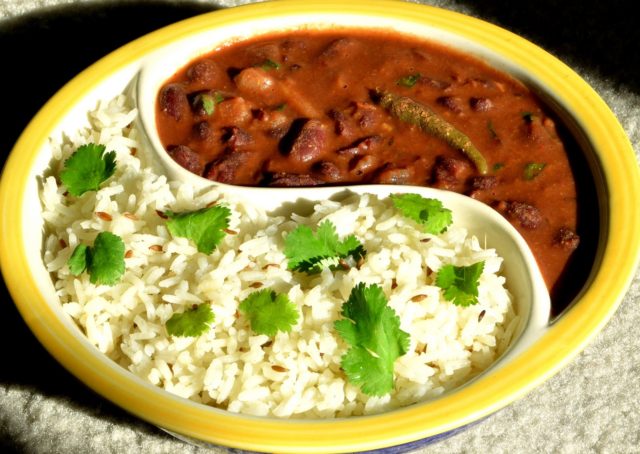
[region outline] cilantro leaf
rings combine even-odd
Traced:
[[[193,97],[191,103],[194,110],[198,115],[204,115],[211,116],[215,112],[216,106],[224,100],[224,96],[220,92],[216,91],[210,91],[208,92],[204,92],[196,93]]]
[[[215,109],[215,101],[212,95],[208,93],[197,94],[194,100],[194,104],[198,110],[200,109],[207,115],[212,115]]]
[[[364,283],[360,283],[353,288],[348,300],[343,304],[341,313],[344,318],[335,322],[334,326],[345,342],[349,344],[350,348],[342,358],[341,365],[351,383],[360,386],[363,393],[373,396],[381,396],[390,392],[394,385],[394,363],[397,358],[405,354],[409,347],[409,334],[400,329],[400,320],[393,310],[387,305],[387,301],[381,287],[375,284],[367,287]]]
[[[125,264],[124,259],[125,251],[125,247],[124,243],[120,237],[109,232],[102,232],[97,235],[92,248],[88,249],[88,257],[89,255],[88,267],[91,283],[100,284],[113,285],[118,282],[125,270]]]
[[[211,207],[198,210],[192,212],[176,213],[169,211],[164,213],[170,218],[167,222],[167,227],[173,237],[183,237],[192,240],[196,245],[198,251],[209,255],[220,242],[225,235],[225,230],[229,225],[229,220],[231,212],[227,207],[216,205]]]
[[[358,239],[353,235],[347,236],[344,240],[340,241],[333,223],[329,221],[325,221],[319,225],[315,235],[309,226],[300,225],[286,236],[285,241],[284,254],[289,260],[287,269],[305,272],[310,274],[319,272],[326,266],[336,266],[340,260],[350,256],[357,261],[367,253]]]
[[[546,163],[542,163],[530,162],[525,165],[523,173],[524,180],[532,180],[536,178],[543,170],[546,166]]]
[[[109,285],[113,285],[118,282],[124,273],[125,269],[124,254],[125,256],[125,245],[121,238],[117,235],[107,232],[100,232],[96,237],[94,241],[93,248],[83,244],[78,245],[73,252],[67,263],[72,274],[77,276],[86,270],[89,274],[91,283],[98,285],[102,284]]]
[[[79,244],[74,250],[67,262],[71,273],[75,276],[78,276],[87,269],[88,255],[88,246],[84,244]]]
[[[209,304],[200,304],[189,309],[181,313],[174,313],[165,325],[169,335],[181,337],[196,337],[206,332],[215,318],[214,314]]]
[[[484,260],[469,266],[462,266],[446,265],[440,268],[436,277],[436,285],[444,290],[444,295],[445,299],[459,306],[466,306],[478,304],[478,282],[484,268]]]
[[[492,121],[490,119],[487,123],[487,128],[489,132],[489,134],[492,140],[499,143],[501,141],[496,131]]]
[[[427,199],[418,194],[408,193],[404,194],[393,194],[390,196],[395,207],[405,216],[415,221],[423,226],[425,232],[433,234],[439,234],[445,231],[452,222],[452,211],[444,207],[438,199]]]
[[[105,153],[105,145],[88,144],[79,147],[64,163],[64,168],[59,176],[62,182],[67,188],[69,193],[75,196],[80,196],[86,192],[91,191],[97,191],[102,183],[115,173],[116,163],[115,159],[116,155],[114,151]]]
[[[400,78],[396,83],[398,86],[402,86],[408,88],[412,88],[420,79],[422,77],[420,73],[415,73],[413,74],[407,75]]]
[[[280,64],[270,59],[266,59],[258,66],[265,71],[276,70],[280,69]]]
[[[289,332],[293,326],[297,323],[299,315],[298,311],[295,305],[291,302],[286,294],[278,294],[274,291],[269,289],[265,289],[251,293],[239,306],[239,310],[243,312],[249,319],[251,324],[251,328],[255,333],[273,336],[279,331],[284,332]]]

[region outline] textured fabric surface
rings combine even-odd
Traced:
[[[521,452],[578,453],[640,453],[640,345],[638,329],[640,325],[640,279],[638,273],[614,318],[568,366],[528,395],[480,423],[452,437],[415,452],[426,453],[517,453]],[[1,109],[0,148],[3,163],[15,140],[39,107],[69,79],[106,53],[135,38],[164,25],[215,8],[233,6],[248,1],[146,1],[0,0],[0,56],[3,60],[0,82]],[[6,359],[0,367],[0,452],[49,453],[201,453],[226,451],[191,446],[132,416],[91,392],[58,364],[46,352],[29,332],[2,284],[0,344]],[[554,1],[521,2],[456,0],[424,0],[420,2],[474,15],[520,34],[562,59],[590,83],[616,114],[637,151],[640,147],[640,57],[636,47],[640,37],[632,2]],[[42,70],[47,78],[35,84],[32,75]],[[11,116],[6,114],[7,105],[16,107]]]

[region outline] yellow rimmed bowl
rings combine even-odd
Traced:
[[[528,41],[483,21],[441,9],[393,1],[284,1],[249,5],[211,13],[172,25],[126,45],[93,65],[60,90],[35,117],[17,143],[6,164],[0,185],[0,262],[7,287],[27,324],[50,353],[77,377],[100,394],[130,412],[185,439],[251,451],[282,452],[348,452],[387,449],[408,450],[456,432],[516,400],[566,365],[608,321],[625,293],[640,258],[640,212],[635,205],[640,196],[640,176],[633,150],[617,120],[596,93],[568,67]],[[598,245],[591,274],[571,306],[515,356],[469,384],[433,400],[380,415],[328,420],[282,420],[237,415],[179,398],[137,378],[101,354],[62,311],[42,260],[42,236],[43,222],[40,212],[38,177],[44,173],[52,157],[49,139],[86,125],[86,114],[101,100],[107,100],[131,88],[145,68],[151,67],[160,55],[173,55],[178,63],[229,39],[239,39],[270,31],[306,27],[352,26],[356,24],[397,30],[442,42],[473,54],[510,73],[535,89],[565,122],[581,146],[596,188],[600,217]]]

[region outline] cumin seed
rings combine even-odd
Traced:
[[[290,369],[288,369],[282,366],[278,365],[273,365],[271,366],[272,370],[273,370],[277,372],[286,372]]]
[[[100,211],[95,213],[99,218],[105,221],[112,221],[113,218],[112,217],[110,214],[105,212]]]
[[[154,245],[149,246],[149,250],[151,250],[157,252],[162,252],[163,250],[163,249],[162,245],[156,244]]]

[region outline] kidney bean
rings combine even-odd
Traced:
[[[346,118],[345,114],[341,111],[335,109],[331,109],[327,115],[334,121],[334,130],[337,135],[343,135],[348,127],[347,125]]]
[[[418,83],[438,90],[445,90],[451,86],[451,84],[447,82],[429,77],[425,76],[419,77]]]
[[[159,103],[161,112],[171,117],[177,121],[180,121],[187,113],[190,107],[184,87],[178,83],[174,83],[166,86],[161,90]]]
[[[482,97],[472,97],[469,102],[470,106],[474,111],[479,112],[487,112],[493,108],[493,103],[490,99]]]
[[[205,178],[223,183],[238,184],[242,184],[236,180],[236,173],[248,160],[251,152],[235,152],[227,151],[219,158],[209,164],[204,174]]]
[[[217,105],[215,115],[217,120],[222,124],[231,124],[238,125],[246,122],[252,118],[252,106],[250,102],[241,97],[236,97],[228,99],[221,102]]]
[[[335,182],[340,181],[343,177],[342,172],[338,166],[334,163],[329,161],[323,161],[316,163],[313,167],[314,172],[318,174],[322,180],[330,182]]]
[[[202,175],[204,168],[197,153],[185,145],[179,145],[168,148],[167,153],[180,165],[191,172],[198,175]]]
[[[372,129],[381,121],[384,114],[376,105],[366,102],[355,102],[353,105],[353,111],[352,115],[357,122],[358,127],[364,130]]]
[[[281,172],[272,175],[268,186],[277,187],[294,187],[317,186],[323,184],[322,181],[306,174],[293,174]]]
[[[414,176],[414,170],[411,166],[410,168],[403,167],[401,168],[392,168],[386,169],[379,173],[377,177],[377,182],[384,184],[411,184]]]
[[[291,145],[287,154],[294,160],[302,163],[311,161],[316,159],[321,153],[325,143],[326,135],[325,126],[318,120],[313,119],[304,122],[300,128],[300,122],[295,122],[291,129],[283,139],[283,144],[286,148],[286,144],[290,139]]]
[[[223,83],[226,78],[225,72],[211,59],[204,59],[196,62],[187,69],[186,76],[190,83],[199,88],[213,88]]]
[[[470,179],[470,185],[472,190],[482,190],[491,189],[496,187],[498,183],[497,177],[493,176],[477,176]]]
[[[462,101],[459,97],[447,96],[441,96],[436,99],[437,103],[445,107],[449,110],[455,113],[461,113],[463,110],[462,104],[463,105]]]
[[[212,137],[214,133],[210,124],[206,121],[202,121],[195,124],[193,129],[193,133],[196,138],[200,140],[207,140]]]
[[[540,211],[534,206],[527,203],[516,201],[507,201],[504,205],[504,213],[508,218],[517,222],[523,227],[527,229],[535,229],[539,227],[543,220]]]
[[[338,38],[330,43],[321,53],[318,58],[320,62],[326,65],[336,65],[341,63],[340,60],[347,59],[354,46],[358,44],[355,40],[348,38]]]
[[[432,183],[434,187],[445,189],[452,189],[461,183],[461,179],[464,172],[468,167],[466,161],[448,157],[438,156],[432,170]]]
[[[356,156],[350,163],[350,169],[351,173],[357,176],[361,176],[367,173],[374,171],[379,165],[379,159],[374,155],[365,155],[361,156]]]
[[[275,130],[280,132],[284,129],[286,133],[286,126],[289,121],[288,116],[283,112],[276,110],[266,110],[261,108],[252,110],[253,118],[259,122],[261,129],[265,129],[267,132]]]
[[[272,76],[262,69],[257,67],[250,67],[242,70],[239,74],[234,77],[234,81],[241,94],[250,98],[258,98],[265,102],[275,102],[277,94],[275,90],[275,82]]]
[[[580,238],[575,232],[570,229],[566,227],[561,227],[557,232],[554,238],[554,244],[559,246],[567,250],[574,250],[578,247],[580,242]]]
[[[346,155],[353,156],[367,153],[375,149],[375,147],[379,145],[383,142],[383,137],[376,135],[366,137],[358,140],[348,147],[337,150],[337,155]]]
[[[237,151],[237,150],[253,143],[253,138],[250,133],[236,126],[233,126],[224,128],[222,139],[229,147],[231,151]]]

